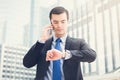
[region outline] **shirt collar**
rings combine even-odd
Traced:
[[[60,37],[61,41],[64,43],[65,43],[67,36],[67,34],[66,34],[62,37]],[[53,36],[53,41],[55,42],[58,37],[57,38],[54,34]]]

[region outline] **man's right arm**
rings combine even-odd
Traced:
[[[53,26],[50,25],[52,24],[45,26],[42,32],[42,34],[40,40],[41,41],[37,41],[36,44],[33,45],[27,53],[23,59],[23,65],[28,68],[32,67],[37,64],[38,60],[39,62],[41,52],[44,46],[45,41],[52,35],[50,34],[48,34],[48,30],[52,29]]]
[[[23,60],[23,65],[28,68],[32,67],[36,65],[40,57],[41,52],[44,45],[44,43],[41,43],[37,41],[30,49],[24,57]]]

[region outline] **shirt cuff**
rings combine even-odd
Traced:
[[[39,43],[45,43],[45,41],[38,40]]]

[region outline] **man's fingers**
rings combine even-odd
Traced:
[[[53,26],[49,25],[48,24],[45,28],[46,31],[50,30],[48,29],[53,29]]]
[[[46,61],[51,60],[53,56],[53,54],[50,50],[48,51],[47,52],[46,57]]]
[[[61,51],[54,49],[47,51],[46,56],[46,61],[55,60],[61,59],[62,58],[62,54]]]

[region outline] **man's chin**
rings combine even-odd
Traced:
[[[64,33],[60,33],[55,35],[58,37],[61,37],[65,35]]]

